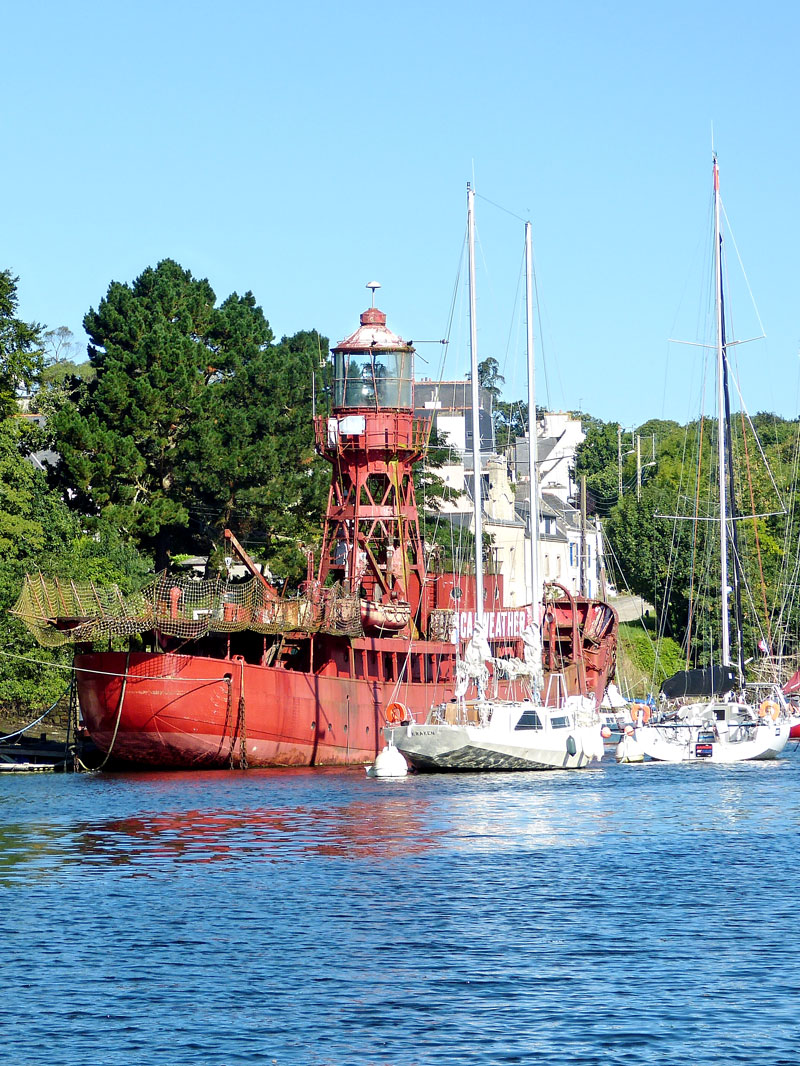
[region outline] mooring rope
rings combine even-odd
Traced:
[[[198,678],[193,677],[183,678],[166,675],[138,674],[126,674],[104,670],[97,670],[86,667],[77,667],[73,664],[64,664],[43,660],[39,660],[26,656],[17,655],[0,649],[0,655],[18,661],[69,671],[108,677],[112,678],[119,677],[127,677],[131,680],[141,680],[178,681],[186,683],[207,683],[220,682],[225,679],[220,677]],[[93,654],[106,654],[101,651]],[[219,660],[223,662],[228,660]]]
[[[76,756],[76,762],[83,769],[90,772],[98,772],[104,768],[111,756],[115,743],[121,719],[128,678],[127,668],[129,664],[131,651],[129,649],[126,659],[126,670],[124,674],[120,675],[123,679],[115,724],[110,744],[104,759],[97,767],[89,768]]]
[[[23,734],[30,729],[42,722],[55,708],[59,704],[66,694],[70,693],[71,687],[71,682],[66,690],[58,698],[41,716],[21,729],[4,736],[0,736],[0,742],[6,741]]]

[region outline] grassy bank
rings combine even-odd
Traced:
[[[653,632],[641,621],[620,623],[617,674],[617,685],[623,693],[633,698],[644,698],[649,692],[657,693],[662,681],[686,666],[679,645],[670,638],[655,639]]]

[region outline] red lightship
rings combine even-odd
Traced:
[[[451,638],[457,608],[462,636],[469,633],[476,579],[439,570],[425,557],[412,476],[414,464],[424,456],[430,421],[415,417],[413,401],[413,348],[386,327],[386,315],[373,306],[362,314],[360,328],[334,349],[332,414],[314,419],[317,450],[331,463],[332,474],[319,567],[293,599],[277,594],[230,533],[231,548],[251,570],[251,579],[242,585],[157,578],[133,604],[102,599],[100,608],[68,596],[63,586],[29,578],[15,611],[49,644],[57,634],[78,644],[75,665],[80,708],[86,730],[98,748],[122,763],[167,768],[345,765],[371,762],[383,744],[383,726],[404,717],[423,720],[432,704],[450,700],[454,690],[456,650]],[[562,674],[568,691],[601,697],[615,667],[616,614],[606,603],[552,591],[542,609],[545,672]],[[495,656],[521,655],[521,635],[531,608],[489,611],[489,639]],[[128,653],[87,650],[98,637],[136,632],[145,634],[153,650]],[[486,575],[483,593],[486,604],[503,604],[501,576]]]

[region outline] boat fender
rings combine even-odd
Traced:
[[[386,707],[386,720],[391,725],[398,725],[410,718],[408,710],[404,704],[400,702],[393,701]]]
[[[601,729],[601,736],[606,740],[610,738],[612,734],[610,727],[607,725],[603,725]]]
[[[577,751],[576,741],[573,736],[568,736],[566,743],[566,750],[570,756],[575,756]]]

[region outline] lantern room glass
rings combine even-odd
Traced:
[[[338,408],[413,409],[413,352],[406,351],[361,352],[336,352],[334,356],[334,406]]]

